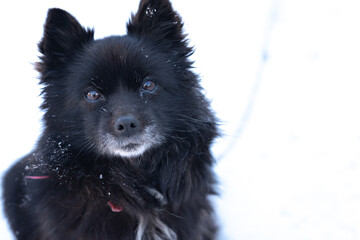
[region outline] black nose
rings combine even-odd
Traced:
[[[140,120],[135,116],[131,114],[126,114],[128,115],[123,115],[118,118],[114,121],[114,127],[116,132],[121,135],[129,137],[136,134],[139,131],[140,127]]]

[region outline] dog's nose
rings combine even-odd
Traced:
[[[140,127],[140,120],[135,116],[131,114],[127,114],[121,116],[114,121],[114,127],[116,132],[121,135],[129,137],[136,134],[139,131]]]

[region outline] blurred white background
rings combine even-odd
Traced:
[[[190,42],[197,49],[193,57],[196,62],[196,72],[201,75],[203,87],[217,115],[221,119],[224,136],[215,143],[213,150],[218,160],[216,171],[219,177],[221,196],[215,199],[221,230],[219,240],[281,240],[360,239],[360,2],[356,0],[233,0],[212,1],[173,0],[173,5],[183,18]],[[52,0],[26,1],[0,1],[0,67],[1,71],[0,132],[1,159],[0,175],[17,159],[31,151],[41,131],[41,113],[38,107],[41,101],[38,75],[32,65],[38,58],[37,45],[42,36],[43,27],[48,7],[59,7],[69,11],[85,26],[95,27],[95,38],[125,34],[125,25],[131,13],[136,11],[139,1],[90,1]],[[5,219],[0,217],[0,239],[13,239],[8,229]]]

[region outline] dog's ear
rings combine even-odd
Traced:
[[[162,46],[173,48],[178,46],[185,47],[186,45],[185,39],[186,35],[183,34],[183,25],[181,17],[173,10],[171,3],[167,0],[142,0],[140,3],[139,8],[136,14],[132,14],[131,18],[127,25],[127,29],[128,35],[139,38],[145,38],[158,44]]]
[[[46,22],[44,28],[44,34],[42,39],[38,46],[40,51],[43,55],[41,58],[41,62],[37,65],[37,69],[42,73],[46,70],[51,69],[55,69],[70,61],[73,56],[87,43],[93,40],[94,33],[93,30],[83,28],[75,18],[64,10],[53,8],[48,11]]]

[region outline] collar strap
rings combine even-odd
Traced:
[[[51,176],[25,176],[25,179],[29,179],[38,180],[47,179]]]
[[[115,212],[119,212],[123,211],[123,207],[122,206],[113,204],[110,200],[107,204],[110,206],[112,211]]]

